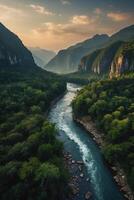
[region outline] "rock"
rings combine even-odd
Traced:
[[[83,161],[77,161],[77,164],[83,165],[84,164]]]
[[[117,168],[116,167],[112,167],[113,172],[114,171],[117,171]]]
[[[121,188],[121,191],[127,192],[128,190],[127,186],[125,186]]]
[[[129,196],[125,194],[124,197],[127,199],[129,199]]]
[[[82,171],[82,167],[80,166],[78,166],[79,171]]]
[[[88,200],[91,198],[92,194],[91,192],[87,192],[85,195],[85,199]]]
[[[75,160],[72,160],[72,164],[75,164]]]
[[[80,177],[83,178],[84,176],[83,172],[82,174],[81,172]]]
[[[125,179],[125,176],[122,176],[122,179]]]
[[[79,189],[73,184],[69,184],[70,188],[71,186],[72,194],[75,195],[78,193]]]

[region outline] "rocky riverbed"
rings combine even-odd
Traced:
[[[127,183],[127,182],[124,171],[121,169],[118,163],[114,163],[114,166],[108,165],[112,172],[113,176],[113,177],[115,181],[119,187],[121,192],[123,192],[125,198],[129,200],[134,200],[134,195],[129,186]],[[104,134],[97,130],[95,123],[92,120],[90,116],[84,116],[86,117],[76,118],[74,116],[74,120],[81,125],[82,125],[87,132],[91,135],[93,139],[99,147],[100,149],[105,145],[104,138]]]
[[[79,198],[80,185],[81,181],[85,181],[86,182],[91,181],[85,176],[84,172],[83,167],[84,169],[84,163],[82,161],[76,160],[73,159],[71,154],[67,152],[64,152],[64,161],[65,165],[68,170],[70,175],[69,182],[69,187],[71,191],[69,199],[65,199],[68,200],[72,200],[77,199],[78,196]],[[86,200],[90,200],[92,196],[92,193],[89,191],[87,191],[83,196],[83,200],[85,199]]]

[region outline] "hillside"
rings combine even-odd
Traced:
[[[2,24],[0,22],[0,67],[9,66],[13,66],[17,65],[22,66],[29,65],[29,67],[35,65],[31,52],[26,48],[18,37],[18,36],[13,33],[9,30]]]
[[[118,49],[118,50],[112,62],[110,70],[110,77],[116,76],[117,77],[121,74],[125,72],[127,72],[134,71],[134,41],[131,42],[125,43]]]
[[[59,51],[59,53],[44,67],[49,71],[51,71],[59,73],[69,73],[77,71],[79,64],[81,67],[81,62],[82,64],[83,60],[86,62],[84,63],[88,63],[89,58],[90,54],[94,52],[91,57],[91,62],[92,64],[92,60],[99,54],[101,58],[105,56],[105,52],[100,55],[100,51],[96,51],[99,49],[106,48],[114,43],[121,41],[129,41],[129,40],[134,38],[134,25],[132,25],[130,26],[125,28],[114,34],[110,37],[106,35],[96,35],[92,38],[80,43],[79,43],[64,50]],[[109,48],[110,58],[108,56],[108,61],[104,60],[103,61],[102,68],[104,63],[104,65],[105,65],[109,64],[109,60],[111,60],[113,55],[114,55],[114,52],[110,53],[110,49]],[[98,62],[95,62],[94,64],[93,71],[98,72],[99,72]],[[91,63],[88,67],[86,65],[85,68],[90,68]],[[107,68],[111,66],[107,66],[105,67],[104,68],[104,72],[106,67]],[[113,48],[117,49],[116,48],[116,43],[115,45]],[[117,47],[118,49],[118,44]],[[82,61],[81,59],[82,57]],[[86,60],[87,58],[87,62]]]
[[[95,35],[94,37],[82,42],[68,48],[64,50],[59,51],[59,53],[44,67],[49,71],[51,71],[59,73],[67,73],[77,71],[77,67],[79,62],[80,62],[81,57],[88,53],[89,52],[98,49],[96,48],[100,48],[103,44],[107,42],[109,38],[107,35]]]
[[[79,70],[82,71],[92,72],[100,74],[101,73],[108,73],[110,69],[110,66],[118,49],[124,43],[122,42],[116,42],[106,48],[100,49],[92,53],[87,56],[83,57],[79,66]]]
[[[132,41],[130,42],[117,42],[112,44],[106,48],[100,49],[92,53],[87,56],[83,57],[79,66],[79,71],[94,73],[99,74],[109,74],[111,78],[113,76],[118,76],[125,72],[133,71],[134,69],[134,42]]]
[[[108,42],[105,46],[106,46],[87,55],[82,58],[79,65],[79,70],[82,71],[92,72],[100,74],[109,74],[110,72],[110,76],[115,76],[119,75],[125,71],[130,71],[134,70],[133,61],[133,49],[134,29],[134,25],[131,26],[126,28],[111,36],[111,37]],[[127,48],[129,45],[129,49]],[[127,53],[122,53],[125,52]],[[122,56],[122,61],[121,59]]]
[[[131,25],[119,31],[111,36],[109,42],[107,43],[112,43],[116,41],[120,41],[118,40],[123,41],[128,41],[132,39],[134,39],[134,25]]]
[[[49,199],[53,200],[58,199],[64,199],[67,192],[67,173],[64,167],[63,160],[63,144],[56,139],[57,131],[54,124],[49,123],[46,117],[46,113],[53,101],[66,91],[66,83],[61,80],[58,76],[41,69],[35,65],[32,55],[25,47],[17,36],[12,33],[2,25],[0,25],[0,199],[3,200],[8,199],[13,200],[36,199],[34,200],[43,199]]]
[[[43,67],[54,57],[56,56],[56,53],[52,51],[44,49],[42,49],[37,47],[33,48],[35,47],[30,47],[29,50],[31,51],[35,62],[38,66]]]

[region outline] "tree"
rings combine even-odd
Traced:
[[[41,161],[46,161],[50,159],[52,159],[53,155],[53,146],[50,144],[43,144],[39,146],[38,151],[38,156]]]
[[[29,159],[29,161],[24,162],[21,167],[19,171],[19,176],[21,180],[25,180],[26,181],[27,179],[31,179],[33,180],[36,173],[36,169],[37,171],[40,166],[40,161],[35,157],[33,157]]]

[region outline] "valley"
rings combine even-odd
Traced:
[[[96,7],[90,11],[93,17],[86,15],[70,15],[62,13],[61,7],[68,7],[72,6],[69,11],[73,10],[73,5],[77,2],[69,0],[65,1],[60,0],[56,0],[57,4],[53,7],[54,1],[49,4],[53,11],[50,11],[44,4],[37,0],[36,4],[24,5],[26,15],[19,9],[20,3],[14,4],[14,9],[10,4],[5,6],[0,4],[0,9],[3,14],[0,17],[5,23],[0,23],[0,200],[42,200],[134,200],[134,87],[134,26],[131,22],[130,18],[127,14],[108,12],[103,13],[101,9]],[[95,24],[99,18],[103,19],[104,24],[99,23],[97,28]],[[130,22],[119,25],[126,17]],[[79,3],[74,7],[79,9],[83,6]],[[65,20],[68,16],[68,24],[64,24]],[[54,10],[59,8],[58,15]],[[112,26],[116,24],[115,30]],[[111,27],[107,24],[111,22]],[[8,25],[12,22],[13,26]],[[15,14],[19,15],[18,19]],[[19,21],[14,24],[15,20]],[[20,2],[23,4],[24,0]],[[110,9],[114,8],[109,6]]]

